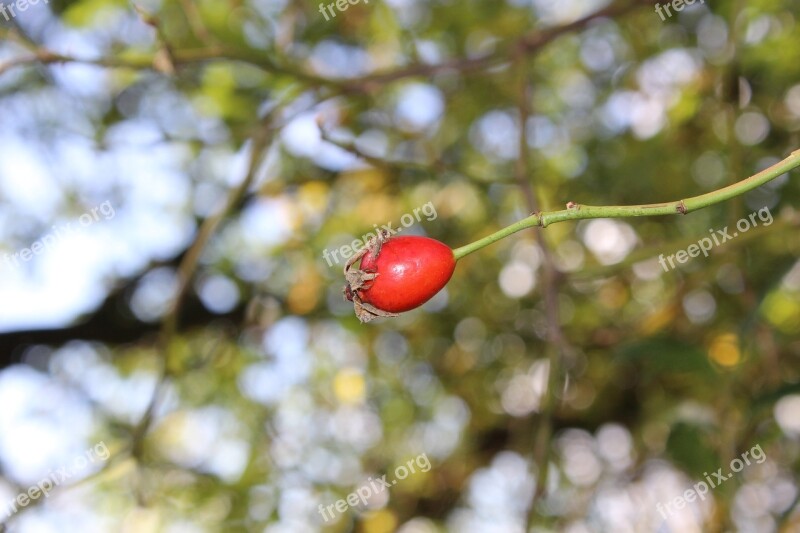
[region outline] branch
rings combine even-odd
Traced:
[[[368,154],[359,148],[353,142],[333,138],[329,131],[325,129],[319,119],[317,124],[320,132],[321,139],[341,149],[362,160],[366,163],[376,168],[388,171],[403,171],[420,172],[428,174],[441,174],[450,172],[461,175],[482,186],[489,184],[504,184],[509,181],[504,177],[483,177],[449,164],[444,161],[441,156],[429,161],[422,161],[391,159],[386,159]]]
[[[210,33],[203,20],[200,12],[194,0],[178,0],[181,8],[194,36],[200,41],[209,44],[216,44],[218,41],[215,36]]]
[[[170,365],[170,347],[178,328],[178,319],[189,290],[190,284],[196,272],[201,254],[223,220],[230,215],[243,200],[248,190],[255,180],[258,170],[275,130],[273,120],[282,107],[278,105],[262,119],[261,126],[253,136],[250,157],[247,174],[240,184],[230,192],[225,205],[218,213],[206,219],[201,226],[195,239],[180,263],[177,273],[178,281],[178,288],[170,308],[163,320],[159,334],[158,345],[162,354],[159,380],[147,409],[132,433],[132,455],[138,459],[141,455],[144,437],[151,425],[160,400],[166,392],[166,387],[172,372]]]
[[[427,77],[444,71],[453,70],[462,72],[487,69],[510,61],[520,53],[535,53],[551,42],[561,36],[583,28],[595,20],[602,18],[610,18],[621,15],[644,3],[644,0],[632,0],[628,2],[614,4],[569,23],[545,29],[537,29],[519,38],[514,42],[491,53],[473,58],[457,58],[434,64],[420,64],[403,67],[398,69],[370,74],[357,78],[346,79],[349,88],[367,92],[374,84],[386,84],[406,77],[417,76]]]
[[[196,49],[171,50],[170,58],[175,67],[179,66],[210,61],[239,61],[253,65],[271,73],[288,75],[311,85],[331,88],[341,92],[349,90],[345,83],[320,77],[303,71],[275,63],[261,51],[240,50],[221,46],[210,46]],[[163,48],[151,55],[140,55],[136,57],[117,57],[83,58],[59,53],[43,48],[30,49],[31,55],[14,58],[0,64],[0,76],[15,68],[29,65],[40,64],[44,65],[74,63],[109,68],[120,68],[136,70],[150,70],[164,72],[160,65],[163,60]]]
[[[537,469],[535,489],[528,508],[527,525],[528,529],[532,528],[536,515],[537,502],[544,496],[548,484],[549,462],[554,413],[560,405],[556,392],[562,382],[564,361],[574,352],[564,335],[559,318],[560,314],[559,297],[560,289],[565,280],[556,267],[549,244],[541,232],[537,230],[536,238],[542,252],[543,292],[544,308],[547,324],[547,339],[550,343],[547,348],[548,362],[547,384],[543,394],[537,419],[538,423],[533,431],[532,460]],[[528,142],[528,131],[525,125],[528,118],[531,114],[532,84],[526,70],[527,63],[525,54],[521,50],[516,57],[516,65],[519,70],[520,82],[518,101],[519,120],[518,153],[515,169],[515,178],[524,196],[529,212],[536,212],[540,210],[540,204],[533,182],[530,178],[530,166]]]
[[[583,28],[595,20],[602,18],[610,18],[621,15],[644,3],[644,0],[632,0],[609,6],[572,22],[549,28],[532,31],[513,42],[489,54],[473,58],[456,58],[436,64],[417,64],[354,78],[332,79],[319,76],[300,69],[279,64],[267,56],[266,52],[259,50],[237,49],[216,45],[198,49],[172,50],[171,58],[176,66],[212,60],[242,61],[273,73],[284,74],[312,85],[331,88],[339,92],[368,92],[377,86],[390,83],[403,78],[415,76],[430,76],[443,71],[454,70],[465,72],[490,68],[511,61],[520,54],[534,53],[561,36]],[[16,67],[33,64],[79,63],[111,68],[128,68],[136,70],[158,70],[158,54],[128,59],[116,57],[105,57],[93,59],[85,59],[58,53],[43,48],[31,49],[33,55],[9,60],[0,64],[0,75]]]
[[[545,227],[552,224],[569,220],[576,220],[600,218],[621,218],[666,215],[685,214],[717,204],[741,195],[766,183],[799,166],[800,166],[800,148],[785,159],[750,177],[724,188],[701,195],[671,202],[624,206],[589,206],[569,202],[565,210],[537,213],[528,217],[479,240],[454,250],[454,256],[458,259],[512,234],[527,228],[538,226]]]

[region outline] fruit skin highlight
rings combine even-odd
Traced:
[[[390,237],[383,235],[373,241],[349,261],[344,270],[347,281],[344,292],[347,299],[353,301],[356,314],[362,322],[367,322],[379,316],[394,316],[398,313],[416,308],[428,301],[449,282],[457,262],[450,247],[432,238],[414,236]],[[354,271],[350,269],[360,259],[360,268]]]

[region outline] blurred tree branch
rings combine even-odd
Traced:
[[[603,18],[611,18],[620,16],[641,5],[651,5],[645,0],[633,0],[613,4],[569,23],[549,28],[533,30],[507,45],[500,45],[496,51],[485,55],[472,58],[457,58],[434,64],[418,64],[370,74],[360,77],[345,80],[348,86],[357,88],[361,91],[368,92],[378,86],[409,77],[426,77],[452,70],[463,73],[484,70],[514,61],[521,54],[534,54],[559,37],[582,29],[594,21]]]
[[[200,256],[221,222],[240,206],[255,179],[258,169],[264,158],[276,128],[275,117],[284,107],[280,105],[275,107],[261,120],[261,124],[253,136],[247,173],[239,185],[232,189],[223,208],[215,214],[204,220],[193,242],[178,262],[178,287],[169,309],[161,323],[155,345],[162,355],[159,359],[161,366],[158,379],[150,401],[142,417],[132,430],[129,445],[120,451],[112,454],[104,467],[97,472],[63,488],[70,488],[94,479],[128,455],[139,461],[142,456],[144,439],[153,421],[155,413],[164,394],[169,380],[174,374],[170,359],[174,338],[177,333],[182,310],[187,302],[200,303],[193,300],[188,300],[188,289],[197,269]],[[139,501],[146,504],[143,489],[139,486]],[[243,318],[243,305],[237,308],[235,314]],[[43,343],[41,332],[37,332],[36,343]],[[44,501],[44,497],[34,501],[34,506]],[[5,530],[5,520],[0,525],[0,532]],[[76,333],[74,327],[70,333]]]
[[[141,455],[144,438],[151,424],[160,399],[165,392],[165,387],[174,370],[171,366],[171,350],[178,327],[180,312],[186,300],[191,281],[195,275],[201,254],[223,220],[236,211],[254,182],[259,166],[263,161],[274,134],[276,117],[284,106],[276,106],[264,116],[259,127],[253,136],[247,173],[241,183],[229,193],[225,206],[214,215],[207,218],[201,226],[192,244],[178,266],[178,287],[170,308],[164,318],[159,332],[158,347],[162,354],[160,377],[150,402],[141,420],[132,433],[132,455],[138,459]]]
[[[563,276],[556,267],[550,247],[545,237],[540,231],[534,230],[536,239],[542,252],[542,290],[544,298],[544,307],[550,344],[547,349],[548,357],[547,385],[542,396],[538,415],[533,418],[539,422],[534,431],[532,462],[537,469],[535,490],[528,511],[528,527],[533,526],[537,503],[544,495],[547,487],[549,456],[553,423],[552,419],[559,400],[556,392],[562,381],[562,363],[571,350],[560,325],[559,294]],[[523,194],[529,212],[536,213],[541,210],[531,176],[528,140],[527,120],[531,116],[532,84],[529,78],[527,57],[522,53],[518,53],[515,64],[519,81],[518,111],[519,119],[518,154],[515,167],[515,178]]]
[[[332,79],[312,74],[303,69],[278,64],[261,50],[233,48],[217,44],[197,49],[170,49],[170,58],[176,67],[189,64],[214,60],[242,61],[273,73],[287,75],[310,85],[331,88],[338,92],[370,92],[380,86],[408,77],[426,77],[446,71],[455,70],[463,73],[491,68],[510,61],[519,54],[533,54],[561,36],[581,29],[597,19],[620,16],[647,2],[643,0],[632,0],[614,4],[569,23],[549,28],[534,30],[489,54],[473,58],[457,58],[434,64],[416,64],[354,78]],[[52,64],[77,63],[109,68],[127,68],[136,70],[159,69],[159,55],[145,55],[133,58],[105,57],[90,59],[55,52],[29,42],[24,43],[32,55],[10,59],[0,65],[0,75],[15,68],[35,64]],[[6,32],[6,38],[13,38],[16,32],[10,30]],[[153,17],[145,17],[149,24],[155,24]],[[165,38],[156,25],[159,36]]]

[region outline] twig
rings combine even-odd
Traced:
[[[538,417],[538,425],[535,430],[533,440],[533,462],[537,468],[536,487],[528,509],[528,529],[533,524],[537,502],[543,496],[547,486],[549,454],[552,434],[552,418],[557,402],[555,392],[561,381],[562,373],[561,368],[563,360],[572,352],[564,336],[559,320],[559,287],[562,278],[555,265],[550,247],[542,233],[536,231],[536,238],[542,251],[543,285],[544,306],[549,340],[547,386],[543,394]],[[525,55],[519,52],[517,63],[520,79],[520,86],[518,106],[519,120],[518,153],[515,176],[526,200],[528,210],[535,213],[540,211],[540,205],[530,178],[526,121],[531,114],[530,103],[532,98],[530,81],[527,77]]]
[[[764,184],[795,168],[800,167],[800,150],[795,150],[790,156],[752,176],[727,187],[701,195],[671,202],[622,206],[589,206],[571,202],[567,209],[556,211],[537,213],[470,244],[454,250],[454,255],[458,259],[514,233],[527,228],[538,226],[545,227],[551,224],[571,220],[602,218],[621,218],[680,214],[684,215],[725,201],[743,194]]]
[[[152,27],[155,31],[159,45],[159,49],[153,59],[153,67],[158,71],[162,73],[171,75],[176,73],[175,60],[172,49],[158,17],[147,12],[143,8],[132,2],[133,7],[144,23]]]
[[[204,23],[201,15],[194,1],[195,0],[178,0],[181,8],[193,33],[198,40],[208,45],[217,43],[216,39],[208,30]]]
[[[144,415],[134,430],[132,436],[132,455],[137,458],[141,458],[144,438],[151,424],[160,401],[165,391],[172,372],[170,365],[170,348],[177,329],[180,312],[201,255],[207,244],[219,225],[241,202],[254,180],[274,129],[272,122],[275,115],[281,107],[277,107],[266,115],[253,138],[252,146],[247,174],[240,184],[229,194],[226,204],[218,213],[206,219],[201,226],[193,243],[184,256],[178,268],[178,288],[170,308],[163,320],[158,342],[159,350],[162,354],[159,380]]]
[[[490,183],[495,184],[499,183],[504,184],[508,183],[504,177],[495,177],[491,178],[477,176],[461,169],[451,166],[439,159],[428,162],[420,162],[408,160],[386,159],[368,154],[359,148],[352,142],[335,139],[331,137],[329,132],[319,123],[318,124],[322,140],[334,145],[377,168],[389,170],[404,170],[431,173],[432,171],[436,173],[451,172],[461,175],[477,183],[483,184]]]
[[[621,15],[644,3],[644,0],[633,0],[628,2],[613,4],[572,22],[549,28],[535,30],[519,38],[510,45],[500,47],[492,53],[472,58],[457,58],[434,64],[418,64],[387,71],[370,74],[356,78],[351,78],[346,80],[349,85],[362,91],[369,91],[373,86],[389,83],[403,78],[416,76],[426,77],[450,70],[456,70],[462,73],[491,68],[508,62],[519,53],[529,54],[534,53],[561,36],[583,28],[598,18],[609,18]]]
[[[196,49],[172,50],[170,56],[173,66],[186,65],[211,61],[239,61],[253,65],[271,73],[288,75],[311,85],[333,89],[341,93],[349,90],[345,83],[320,77],[303,71],[275,63],[260,51],[249,51],[214,45]],[[158,63],[162,51],[133,58],[112,57],[84,58],[59,53],[43,48],[31,49],[31,55],[14,58],[0,64],[0,75],[15,68],[29,65],[40,64],[46,65],[74,63],[109,68],[122,68],[136,70],[159,70]]]

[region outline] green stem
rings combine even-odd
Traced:
[[[653,204],[622,206],[593,206],[581,205],[570,202],[566,210],[536,213],[528,217],[474,242],[454,250],[454,257],[458,260],[471,253],[524,229],[537,226],[545,227],[551,224],[571,220],[602,218],[620,218],[663,215],[686,214],[728,200],[760,186],[795,168],[800,167],[800,150],[796,150],[787,158],[750,177],[724,188],[701,195],[677,201]]]

